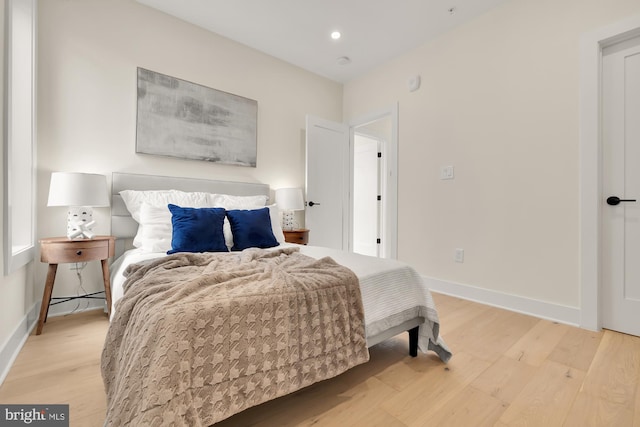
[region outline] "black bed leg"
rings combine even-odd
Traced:
[[[419,327],[417,326],[407,331],[409,335],[409,352],[410,356],[415,357],[417,357],[418,345],[418,337]]]

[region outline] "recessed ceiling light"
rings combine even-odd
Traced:
[[[341,33],[338,31],[334,31],[331,33],[331,37],[333,40],[337,40],[341,38]]]

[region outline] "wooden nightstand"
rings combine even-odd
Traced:
[[[285,237],[285,241],[289,243],[293,243],[305,245],[308,243],[309,233],[309,229],[299,229],[297,230],[283,230],[284,235]]]
[[[62,237],[47,238],[40,240],[41,262],[49,263],[36,335],[40,335],[47,318],[57,269],[59,263],[70,263],[100,260],[102,264],[105,297],[108,311],[111,307],[110,273],[107,260],[115,254],[115,236],[96,236],[92,239],[72,240]]]

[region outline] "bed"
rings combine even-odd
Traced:
[[[117,237],[116,249],[117,257],[112,266],[112,306],[110,310],[111,325],[103,353],[102,368],[108,400],[106,425],[139,424],[210,425],[247,408],[334,376],[368,360],[367,348],[406,331],[410,338],[409,354],[415,357],[418,351],[434,351],[445,363],[452,355],[439,334],[438,315],[430,293],[415,270],[403,263],[318,247],[288,244],[280,237],[276,246],[264,249],[247,248],[241,251],[217,254],[188,254],[179,252],[169,255],[155,246],[130,249],[142,230],[120,193],[176,190],[185,192],[229,195],[244,198],[259,196],[266,201],[271,193],[268,186],[260,184],[116,173],[112,176],[112,234]],[[220,280],[229,280],[223,297],[228,308],[245,299],[234,292],[242,287],[252,296],[268,292],[269,303],[248,301],[247,306],[225,311],[225,316],[246,319],[257,317],[247,330],[238,331],[222,324],[208,325],[205,333],[198,329],[203,320],[215,317],[221,310],[210,312],[200,277],[215,277],[217,289],[221,289]],[[253,363],[254,346],[237,350],[241,339],[255,344],[273,359]],[[244,367],[229,366],[226,360],[215,360],[220,349],[245,361]],[[156,380],[149,380],[148,368],[163,363],[169,367]],[[155,297],[159,305],[147,312],[140,311],[157,294],[156,289],[168,293]],[[203,373],[211,363],[226,367],[216,376]],[[298,289],[307,288],[307,275],[316,287],[306,296],[297,295]],[[183,316],[194,308],[201,310],[186,328]],[[294,305],[296,312],[276,322],[277,315]],[[275,209],[269,207],[274,235],[279,222],[274,220]],[[145,280],[153,274],[157,276],[147,289]],[[192,302],[188,309],[181,299],[188,295]],[[286,277],[283,285],[274,285],[276,277]],[[167,361],[167,345],[173,354]],[[336,300],[347,302],[332,307]],[[300,333],[292,333],[292,328],[300,328]],[[198,348],[198,356],[191,347]]]

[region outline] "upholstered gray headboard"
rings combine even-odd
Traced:
[[[111,234],[116,237],[116,257],[123,253],[137,232],[138,224],[130,215],[119,192],[123,190],[170,190],[193,191],[244,196],[257,195],[263,195],[270,196],[270,188],[267,184],[224,181],[200,179],[124,173],[114,172],[112,176],[112,186],[111,197],[112,201],[111,212]]]

